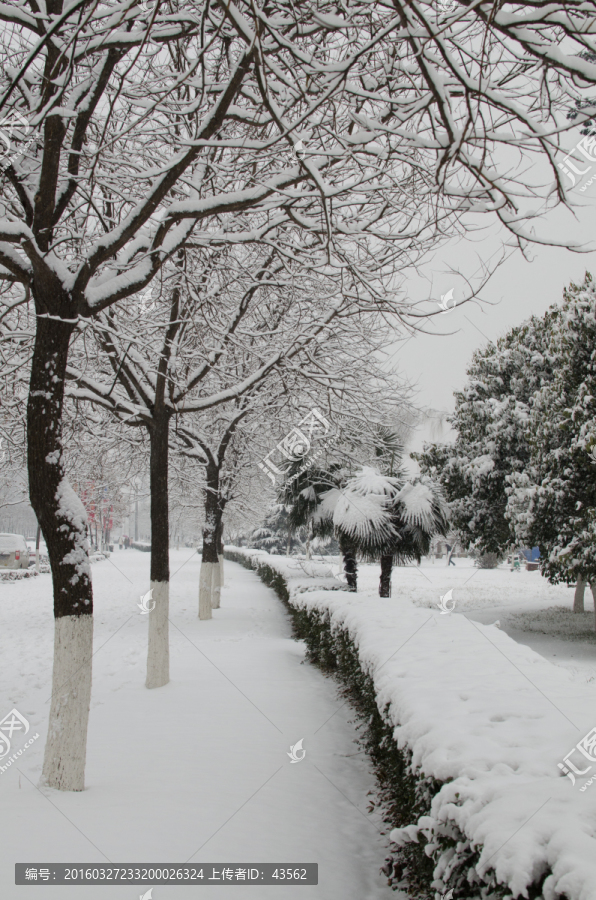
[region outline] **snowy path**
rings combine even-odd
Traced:
[[[0,776],[0,791],[4,824],[1,854],[0,897],[8,898],[136,899],[148,889],[135,886],[86,887],[14,886],[14,862],[192,862],[318,862],[318,887],[178,886],[155,886],[152,900],[213,896],[221,900],[240,896],[332,900],[400,900],[377,872],[385,857],[378,819],[365,813],[374,778],[355,742],[350,709],[338,700],[334,683],[309,664],[301,665],[304,647],[290,638],[290,621],[275,595],[250,571],[226,562],[226,585],[222,592],[222,606],[210,623],[197,619],[198,557],[189,549],[171,552],[172,583],[171,614],[171,684],[154,692],[144,689],[147,622],[135,606],[148,584],[149,555],[125,550],[93,566],[96,613],[94,676],[85,791],[76,795],[36,789],[43,755],[51,671],[52,625],[49,575],[0,587],[0,625],[2,637],[0,718],[16,706],[41,736],[23,755],[15,766]],[[292,765],[286,751],[302,737],[307,758]]]

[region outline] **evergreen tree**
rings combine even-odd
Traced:
[[[583,285],[572,284],[565,292],[562,307],[550,335],[548,354],[556,363],[553,367],[553,378],[535,393],[529,424],[530,461],[527,470],[510,478],[511,484],[508,511],[519,536],[539,545],[543,556],[542,571],[552,583],[564,582],[577,584],[575,610],[582,611],[585,583],[596,583],[596,471],[594,455],[596,446],[596,288],[590,274],[586,273]]]
[[[530,462],[531,425],[530,414],[535,392],[551,382],[557,362],[549,342],[559,311],[554,307],[541,319],[533,317],[475,354],[468,370],[468,382],[462,391],[455,393],[455,412],[447,419],[458,433],[454,445],[427,444],[421,453],[411,454],[418,462],[423,473],[439,479],[450,507],[452,523],[463,546],[473,546],[481,552],[502,554],[516,541],[516,535],[507,511],[507,489],[511,475],[525,472]]]
[[[249,540],[249,546],[258,549],[267,550],[270,554],[282,555],[291,550],[292,534],[292,529],[288,510],[283,503],[276,502],[271,505],[262,525],[255,529],[251,534]]]

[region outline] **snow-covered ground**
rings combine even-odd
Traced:
[[[485,625],[499,621],[500,628],[518,642],[528,646],[555,664],[565,667],[581,682],[596,680],[596,638],[594,604],[590,590],[585,591],[585,613],[577,616],[572,613],[574,590],[564,585],[552,586],[538,571],[530,572],[524,569],[512,572],[506,564],[492,570],[474,568],[472,559],[455,558],[455,566],[446,567],[446,560],[423,560],[422,565],[393,569],[392,592],[394,597],[405,596],[418,606],[436,609],[441,597],[449,590],[453,591],[450,605],[455,604],[453,614],[466,616]],[[363,566],[359,584],[362,590],[378,587],[379,566]]]
[[[278,599],[252,572],[228,562],[220,610],[207,623],[197,618],[199,558],[191,549],[171,550],[171,684],[149,692],[144,686],[148,621],[136,605],[148,588],[150,555],[133,550],[119,551],[92,566],[96,610],[94,667],[85,791],[77,795],[38,788],[49,706],[53,635],[50,575],[0,585],[0,719],[15,706],[40,736],[0,778],[2,818],[0,897],[4,900],[29,897],[135,900],[149,889],[136,886],[43,887],[14,885],[14,862],[108,862],[318,862],[318,887],[202,886],[154,887],[153,900],[214,895],[219,900],[240,896],[332,900],[380,900],[398,897],[378,873],[388,841],[378,833],[380,822],[366,811],[373,778],[363,754],[358,751],[349,707],[337,698],[334,683],[310,665],[302,665],[304,646],[291,639],[289,619]],[[293,765],[286,753],[302,737],[306,758]],[[25,740],[13,741],[16,750]]]
[[[577,615],[572,612],[574,590],[565,584],[553,586],[537,571],[530,572],[523,569],[513,572],[506,564],[492,570],[475,568],[471,558],[455,558],[455,566],[447,567],[446,560],[423,559],[422,564],[394,568],[392,578],[392,601],[402,597],[423,608],[436,609],[441,597],[452,591],[446,605],[453,608],[452,615],[464,615],[473,620],[485,624],[499,623],[499,627],[517,642],[530,647],[556,665],[563,666],[581,682],[596,682],[596,626],[593,598],[588,587],[585,592],[585,613]],[[360,592],[378,589],[380,570],[379,565],[359,565],[358,583]],[[339,567],[339,558],[314,556],[312,566],[315,574]],[[296,563],[298,575],[306,565],[302,562],[302,568]]]

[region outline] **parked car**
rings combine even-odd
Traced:
[[[30,553],[25,538],[20,534],[0,533],[0,568],[19,569],[28,569],[30,560]]]

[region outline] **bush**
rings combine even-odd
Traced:
[[[500,561],[497,553],[491,552],[479,554],[476,558],[476,563],[479,568],[486,569],[493,569],[497,567]]]

